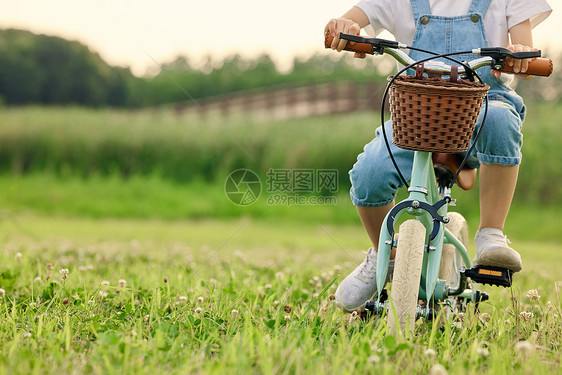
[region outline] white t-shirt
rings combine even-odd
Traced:
[[[544,0],[492,0],[484,19],[484,25],[490,47],[499,46],[504,47],[508,45],[508,29],[530,18],[532,28],[537,25],[549,16],[552,10],[548,3]],[[415,25],[410,0],[364,0],[355,5],[365,12],[376,35],[386,29],[395,36],[396,40],[409,45],[413,40],[415,32]],[[428,0],[432,15],[452,17],[467,14],[472,0]]]

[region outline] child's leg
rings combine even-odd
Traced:
[[[374,246],[368,250],[364,261],[340,283],[335,294],[335,303],[347,312],[363,307],[366,301],[373,297],[377,290],[376,277],[377,249],[381,226],[388,211],[393,207],[395,193],[402,183],[390,159],[379,127],[376,133],[376,138],[365,146],[363,153],[359,155],[356,163],[350,173],[350,177],[352,184],[351,197],[357,208],[360,218]],[[391,144],[392,152],[406,179],[410,179],[413,155],[413,151],[401,149]],[[392,132],[391,125],[389,121],[384,126],[389,137]],[[393,267],[393,260],[389,266],[389,278],[392,273]],[[395,258],[393,253],[390,258]]]
[[[378,249],[378,245],[380,236],[381,227],[386,216],[388,212],[392,209],[394,205],[394,200],[393,202],[384,206],[376,207],[365,207],[357,206],[357,210],[363,225],[366,230],[368,235],[371,240],[374,249]],[[394,259],[396,250],[393,248],[391,252],[391,259]]]
[[[509,246],[509,242],[503,233],[503,229],[515,190],[519,166],[503,166],[495,164],[482,164],[480,171],[480,214],[481,220],[479,229],[475,237],[476,247],[476,253],[475,263],[480,265],[504,267],[516,272],[522,270],[522,261],[520,255]]]
[[[525,109],[520,98],[512,92],[493,98],[490,102],[487,119],[481,135],[476,144],[477,157],[480,163],[480,196],[481,222],[475,237],[476,247],[476,254],[475,263],[488,266],[496,266],[508,268],[516,272],[522,269],[521,256],[509,246],[509,242],[503,233],[503,229],[515,190],[521,157],[522,134],[521,130]]]
[[[494,164],[482,164],[480,168],[480,225],[479,230],[485,228],[495,228],[503,231],[503,229],[515,190],[519,168],[519,166],[505,166]]]

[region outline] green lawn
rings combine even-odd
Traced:
[[[525,130],[524,160],[515,200],[505,230],[524,260],[524,270],[516,276],[512,289],[483,288],[492,298],[481,305],[482,316],[470,309],[464,317],[451,317],[444,325],[418,321],[414,336],[401,343],[386,335],[386,325],[381,319],[355,320],[335,308],[330,298],[340,280],[361,262],[369,242],[347,193],[349,184],[346,173],[364,144],[372,137],[376,120],[372,112],[278,122],[242,118],[220,119],[219,126],[208,119],[175,116],[172,110],[136,111],[95,110],[79,108],[0,108],[0,248],[0,374],[256,373],[427,373],[439,363],[451,374],[553,374],[560,373],[562,331],[560,299],[562,252],[560,208],[560,106],[554,103],[532,104]],[[240,207],[229,202],[224,188],[227,175],[236,168],[251,168],[263,178],[269,169],[338,169],[340,184],[331,204],[288,205],[272,204],[266,191],[252,206]],[[453,191],[459,207],[470,223],[470,238],[478,225],[477,189],[470,192]],[[541,297],[533,301],[526,293],[536,288]]]
[[[462,324],[453,325],[454,320],[442,326],[418,322],[415,336],[400,345],[385,335],[386,327],[380,320],[354,321],[336,309],[329,299],[340,275],[345,275],[360,262],[368,241],[359,224],[331,224],[315,222],[268,221],[250,217],[226,220],[98,219],[29,213],[5,214],[0,224],[3,251],[0,256],[0,287],[6,291],[0,306],[0,373],[177,373],[195,372],[278,373],[343,373],[373,371],[392,374],[399,372],[427,373],[432,365],[443,364],[450,373],[558,373],[561,335],[559,287],[562,256],[558,242],[514,241],[524,260],[524,270],[516,277],[513,290],[485,287],[492,300],[483,304],[481,311],[491,315],[475,316],[471,309]],[[529,354],[516,350],[519,340],[528,340],[533,348]],[[542,298],[534,303],[525,295],[529,289],[537,289]],[[534,317],[525,322],[521,317],[521,311],[533,312]],[[62,281],[60,269],[69,269],[69,279]]]

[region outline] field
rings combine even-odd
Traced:
[[[184,221],[47,217],[29,214],[1,221],[0,229],[4,250],[1,256],[4,295],[0,309],[2,315],[0,371],[4,373],[136,373],[237,372],[280,373],[377,371],[383,373],[410,372],[427,373],[433,364],[442,364],[452,373],[557,373],[560,362],[561,323],[559,265],[562,259],[558,243],[516,241],[525,261],[525,270],[518,276],[512,289],[485,288],[493,297],[482,306],[480,317],[469,310],[463,321],[453,320],[442,326],[418,322],[415,336],[404,343],[397,343],[385,335],[386,327],[379,319],[355,320],[337,310],[329,299],[340,275],[349,272],[361,259],[366,237],[358,225],[335,225],[285,222],[275,225],[252,219]],[[537,289],[541,297],[537,302],[526,296],[529,289]],[[529,341],[529,353],[516,345],[521,340]],[[68,269],[68,280],[62,280],[62,269]],[[534,313],[530,319],[522,312]]]
[[[170,113],[129,113],[104,110],[25,108],[0,110],[4,122],[0,130],[0,241],[0,374],[249,373],[444,373],[441,364],[450,373],[560,374],[562,332],[560,295],[562,254],[559,212],[561,201],[559,189],[559,106],[535,106],[525,133],[527,164],[506,229],[515,248],[523,255],[524,267],[511,288],[483,287],[491,296],[478,315],[470,308],[464,316],[452,317],[444,324],[417,321],[414,335],[402,342],[387,335],[384,320],[372,317],[364,321],[338,311],[331,298],[339,281],[361,262],[369,242],[348,198],[345,172],[373,130],[368,114],[267,123],[259,129],[259,120],[221,120],[223,130],[208,122],[185,125]],[[332,168],[340,170],[338,191],[330,195],[336,203],[327,205],[270,205],[265,196],[246,208],[233,205],[225,196],[224,181],[230,170],[243,167],[255,170],[264,181],[268,168]],[[478,210],[475,192],[455,193],[461,210],[469,218],[471,237],[477,225]],[[234,139],[253,157],[244,156]],[[549,163],[544,163],[544,153],[550,154]],[[134,131],[125,132],[128,122]]]

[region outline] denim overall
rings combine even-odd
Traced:
[[[500,80],[491,75],[489,66],[476,71],[490,87],[489,96],[489,105],[485,125],[467,164],[472,167],[478,167],[480,163],[510,166],[518,165],[521,161],[522,134],[521,129],[525,113],[525,108],[522,98]],[[416,29],[412,46],[440,53],[454,52],[489,46],[483,22],[491,0],[473,0],[467,15],[452,17],[433,16],[427,0],[411,0]],[[352,186],[350,193],[353,203],[357,206],[383,206],[393,201],[397,189],[402,186],[402,182],[391,161],[382,135],[381,126],[376,131],[376,137],[364,147],[364,152],[359,155],[355,164],[349,173]],[[414,151],[399,148],[391,143],[391,150],[402,173],[406,179],[410,179]],[[410,56],[417,60],[430,56],[417,51],[410,51]],[[469,60],[479,57],[474,55],[452,56],[458,60]],[[384,124],[388,138],[392,133],[391,122],[389,121]],[[474,134],[478,131],[484,111],[483,107]],[[443,58],[443,61],[450,65],[455,63]]]

